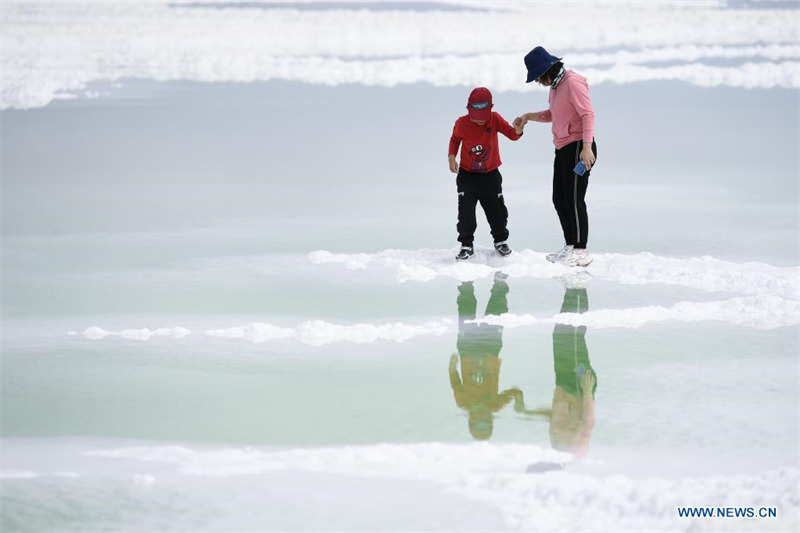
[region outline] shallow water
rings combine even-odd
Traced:
[[[763,155],[796,151],[798,110],[795,90],[702,89],[668,82],[596,87],[600,157],[588,191],[594,262],[583,275],[544,261],[544,253],[561,245],[549,196],[549,131],[530,127],[521,143],[502,145],[514,254],[505,260],[492,255],[485,226],[479,224],[477,257],[472,264],[455,265],[455,194],[444,153],[452,122],[461,111],[462,90],[416,85],[387,89],[347,86],[332,88],[277,82],[247,85],[129,82],[97,100],[59,101],[39,110],[3,111],[3,207],[2,516],[8,530],[576,530],[791,530],[798,524],[798,333],[797,162]],[[778,519],[714,521],[677,518],[678,505],[776,507]],[[542,95],[499,93],[498,110],[509,118],[543,103]],[[655,123],[671,145],[654,148],[644,132]],[[480,320],[495,290],[488,323],[469,324],[471,295]],[[678,112],[695,117],[690,126],[669,120]],[[646,115],[635,104],[642,98],[655,103]]]

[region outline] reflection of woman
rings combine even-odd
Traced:
[[[585,339],[586,327],[556,323],[553,333],[553,350],[556,385],[553,398],[552,411],[550,415],[550,436],[552,448],[573,453],[578,460],[586,454],[594,425],[594,395],[596,388],[596,377],[590,363]],[[564,296],[561,313],[582,313],[588,310],[588,299],[586,289],[567,289]]]
[[[497,325],[469,323],[465,322],[476,318],[477,303],[472,282],[464,282],[459,287],[458,305],[459,317],[458,355],[454,354],[450,359],[449,372],[451,385],[457,405],[468,411],[468,424],[471,435],[478,440],[485,440],[491,437],[493,430],[493,415],[511,402],[515,400],[515,409],[522,408],[523,402],[522,391],[515,387],[499,393],[500,353],[502,346],[502,326]],[[485,315],[498,315],[507,312],[507,295],[509,290],[502,274],[497,274],[495,278]],[[460,357],[461,376],[456,366]]]

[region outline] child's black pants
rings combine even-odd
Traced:
[[[490,227],[492,237],[495,243],[507,240],[509,233],[507,229],[508,211],[504,202],[502,187],[502,177],[498,169],[483,173],[472,172],[460,169],[456,179],[458,195],[458,221],[457,225],[458,241],[464,246],[473,246],[474,234],[477,227],[476,212],[476,204],[480,203]]]

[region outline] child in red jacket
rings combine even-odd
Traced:
[[[455,259],[462,261],[470,259],[474,255],[473,240],[477,224],[475,211],[477,202],[481,204],[490,227],[495,249],[504,257],[512,252],[506,241],[509,234],[507,227],[508,212],[504,202],[502,188],[502,177],[498,169],[501,164],[498,143],[498,131],[514,142],[522,136],[524,124],[513,128],[500,114],[491,111],[493,106],[491,93],[487,88],[477,87],[471,93],[468,100],[468,114],[457,119],[450,139],[448,156],[450,172],[457,173],[458,209],[457,232],[461,248]],[[455,161],[461,145],[460,163]]]

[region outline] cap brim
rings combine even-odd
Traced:
[[[487,107],[483,109],[476,109],[468,108],[468,114],[470,119],[479,120],[487,120],[491,117],[491,113],[492,113],[491,109]]]

